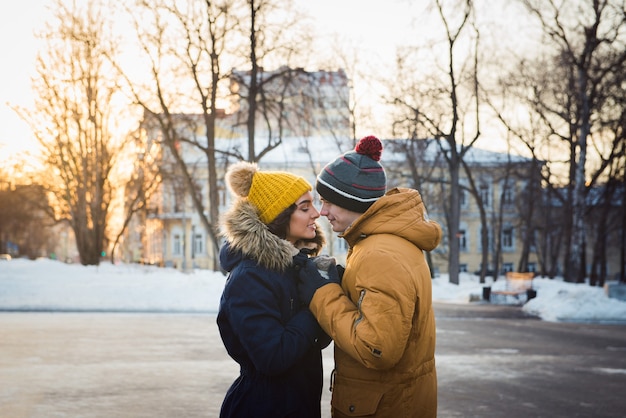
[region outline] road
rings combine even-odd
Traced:
[[[90,418],[133,417],[217,417],[224,393],[238,372],[237,366],[227,355],[221,343],[213,315],[94,313],[0,313],[0,418],[27,418],[72,417]],[[436,304],[437,332],[437,362],[439,386],[439,417],[624,417],[626,406],[626,325],[608,325],[548,323],[524,316],[520,308],[479,304],[466,305]],[[324,351],[325,375],[329,374],[333,365],[331,349]],[[325,387],[322,402],[323,417],[329,417],[329,392]]]
[[[626,417],[626,325],[601,325],[546,322],[524,316],[519,308],[488,305],[447,305],[437,304],[436,308],[438,343],[436,353],[439,389],[439,417],[569,417]]]

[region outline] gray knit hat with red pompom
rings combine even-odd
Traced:
[[[326,165],[317,177],[316,190],[323,199],[343,208],[354,212],[363,213],[386,192],[386,175],[384,169],[379,162],[382,152],[382,142],[374,136],[367,136],[359,140],[354,150],[345,153]]]

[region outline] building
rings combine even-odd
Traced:
[[[492,272],[496,265],[499,272],[516,270],[524,247],[523,226],[520,222],[520,197],[524,192],[527,179],[519,174],[530,161],[520,157],[511,158],[503,154],[474,149],[466,156],[472,169],[487,219],[489,255],[490,261],[487,270]],[[134,254],[133,259],[185,269],[192,268],[213,268],[216,255],[209,250],[210,242],[181,182],[176,182],[176,175],[165,180],[151,200],[150,208],[142,226],[141,254]],[[417,187],[423,195],[431,218],[437,220],[444,229],[444,239],[441,246],[432,253],[435,271],[442,273],[447,271],[446,197],[449,188],[446,184],[446,166],[438,154],[439,150],[433,141],[428,142],[428,149],[423,150],[419,161],[411,160],[417,166],[430,171],[420,173],[419,179],[411,178],[408,154],[398,147],[402,140],[386,140],[383,161],[388,173],[390,186]],[[308,138],[300,137],[283,138],[282,144],[269,152],[258,162],[262,170],[285,170],[301,175],[314,184],[316,175],[326,163],[353,146],[349,137],[338,143],[335,138],[317,136]],[[461,231],[458,238],[461,245],[460,265],[463,271],[475,272],[481,268],[482,243],[480,237],[483,226],[479,208],[465,180],[461,180],[466,186],[462,195]],[[206,173],[199,155],[189,150],[185,157],[197,176],[196,182],[206,197]],[[325,227],[329,243],[327,251],[342,260],[347,249],[342,239],[337,239],[323,218],[320,222]],[[228,154],[235,154],[245,148],[246,140],[242,138],[217,140],[216,147]],[[220,213],[229,205],[231,198],[220,181]],[[538,262],[535,252],[531,248],[527,265],[529,270],[535,270]],[[218,172],[221,179],[230,160],[219,160]],[[175,171],[171,165],[168,170]]]
[[[542,169],[542,163],[526,158],[472,147],[465,157],[473,183],[462,170],[461,181],[462,186],[460,230],[457,237],[460,245],[460,270],[476,274],[482,267],[483,249],[486,245],[487,260],[486,271],[488,275],[510,271],[530,271],[544,273],[549,259],[562,263],[563,244],[556,244],[556,250],[550,250],[561,232],[560,221],[565,217],[556,200],[546,198],[547,191],[540,187],[538,172]],[[196,268],[216,268],[216,254],[211,248],[212,243],[191,203],[188,190],[173,176],[164,181],[152,198],[143,218],[138,216],[133,228],[129,228],[129,236],[126,255],[133,254],[126,260],[141,261],[185,269]],[[383,163],[386,169],[390,187],[396,186],[417,188],[423,196],[430,217],[441,224],[444,232],[442,243],[430,256],[435,274],[447,272],[449,240],[446,221],[449,192],[448,169],[436,140],[419,141],[419,152],[413,153],[406,146],[417,141],[397,140],[384,140]],[[306,177],[313,185],[316,176],[326,163],[353,147],[353,141],[347,137],[339,141],[334,137],[284,138],[281,144],[264,155],[258,164],[264,170],[285,170]],[[590,208],[590,218],[587,224],[589,244],[597,242],[600,218],[609,220],[609,248],[605,252],[607,259],[598,261],[592,244],[587,246],[588,271],[604,264],[608,276],[612,277],[619,272],[620,261],[619,240],[623,240],[623,227],[619,224],[623,206],[623,191],[617,194],[610,206],[602,204],[597,190],[588,197],[595,202]],[[344,241],[336,237],[325,219],[320,219],[328,240],[327,252],[343,262],[347,249]],[[193,168],[203,199],[207,196],[205,164],[192,151],[186,158]],[[230,155],[245,149],[248,140],[241,138],[217,140],[215,147]],[[220,180],[219,184],[220,214],[229,206],[231,197]],[[218,173],[221,180],[227,167],[235,158],[218,159]],[[130,237],[133,231],[139,231],[135,237]],[[264,139],[258,139],[260,146]]]
[[[548,260],[562,260],[562,246],[553,251],[558,235],[551,226],[564,217],[563,210],[546,198],[540,182],[543,163],[532,159],[472,147],[465,156],[467,171],[461,169],[461,208],[460,231],[455,238],[460,242],[460,271],[479,272],[483,267],[483,254],[487,255],[485,269],[488,275],[502,274],[508,271],[526,271],[545,272]],[[193,268],[218,269],[217,251],[220,244],[205,224],[209,190],[208,174],[211,167],[207,160],[204,115],[174,115],[170,129],[175,132],[163,132],[163,126],[146,117],[142,125],[147,144],[158,148],[159,188],[150,196],[146,210],[135,217],[125,239],[124,259],[175,267],[185,270]],[[301,175],[314,184],[316,175],[327,162],[354,146],[349,127],[349,88],[345,73],[282,68],[272,72],[261,71],[258,76],[263,85],[264,101],[257,116],[254,158],[263,170],[285,170]],[[413,187],[421,191],[431,218],[439,222],[444,230],[443,242],[429,256],[435,273],[447,273],[449,241],[446,218],[450,189],[449,170],[444,158],[445,144],[434,140],[384,140],[383,163],[387,171],[390,186]],[[231,198],[224,185],[223,176],[229,164],[240,159],[249,159],[246,123],[250,73],[234,71],[230,86],[233,96],[232,113],[221,112],[217,119],[214,168],[217,174],[218,209],[221,214],[228,206]],[[329,242],[327,252],[342,261],[347,250],[344,241],[337,238],[322,218]],[[591,262],[595,253],[588,253],[588,265],[605,265],[611,275],[619,268],[619,251],[606,251],[610,259]],[[597,237],[597,223],[588,222],[589,236]],[[204,205],[204,216],[200,216],[194,196]],[[623,206],[610,207],[612,220]],[[552,218],[546,224],[539,221],[548,212]],[[166,145],[167,138],[175,145],[176,153]],[[187,174],[192,178],[192,188],[184,179]],[[187,167],[186,173],[181,170],[180,161]],[[606,209],[604,204],[592,213]]]
[[[295,137],[334,136],[339,138],[350,135],[350,90],[347,75],[342,69],[335,71],[307,71],[302,68],[291,68],[283,66],[273,71],[266,71],[260,67],[257,77],[256,92],[257,102],[256,135],[263,137],[271,136],[284,138]],[[249,109],[248,98],[251,93],[251,72],[233,70],[230,82],[232,118],[234,126],[245,128]],[[242,137],[246,137],[247,131],[239,131]]]
[[[209,159],[206,130],[203,114],[154,115],[146,114],[141,126],[146,150],[150,149],[157,167],[147,174],[145,150],[141,150],[141,158],[137,158],[136,179],[159,176],[159,187],[146,198],[148,202],[145,209],[136,213],[127,229],[122,250],[124,261],[170,266],[185,270],[196,268],[218,269],[218,247],[207,221],[209,186]],[[264,81],[264,102],[258,119],[255,146],[258,153],[263,155],[259,163],[262,169],[288,170],[301,173],[314,183],[315,171],[321,167],[314,161],[323,161],[325,156],[318,155],[319,150],[325,150],[329,160],[344,150],[350,141],[347,109],[348,91],[347,80],[344,72],[290,70],[283,68],[271,73],[262,72],[260,76]],[[238,101],[232,114],[221,112],[217,115],[214,168],[217,172],[220,214],[229,205],[230,199],[223,182],[224,174],[229,164],[240,159],[248,159],[248,146],[247,131],[243,129],[247,105],[244,73],[234,72],[232,89],[238,92]],[[267,117],[267,112],[273,112],[279,102],[283,118]],[[331,132],[333,147],[316,145]],[[263,120],[279,120],[280,126],[266,125]],[[200,217],[199,204],[204,208]],[[187,176],[192,178],[190,187]]]
[[[538,260],[533,241],[526,232],[532,229],[527,224],[531,220],[521,214],[525,213],[529,200],[525,196],[538,186],[537,170],[541,170],[541,165],[528,158],[471,147],[463,157],[470,175],[461,167],[460,174],[461,193],[460,197],[461,209],[459,230],[457,236],[460,250],[459,265],[461,271],[477,273],[482,269],[483,247],[487,253],[486,273],[490,275],[519,270],[534,271],[538,269]],[[386,140],[382,160],[387,172],[390,186],[412,187],[418,189],[422,195],[430,217],[440,223],[443,229],[443,238],[439,247],[430,254],[435,274],[446,273],[448,268],[449,238],[447,224],[450,189],[449,169],[443,154],[447,148],[447,143],[434,140],[396,140]]]

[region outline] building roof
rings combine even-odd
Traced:
[[[282,165],[286,167],[290,165],[317,164],[325,164],[345,152],[352,150],[354,146],[354,141],[347,138],[317,137],[292,137],[283,139],[280,145],[262,157],[259,164]],[[471,165],[499,165],[507,163],[521,163],[530,162],[531,158],[473,147],[465,154],[465,161]],[[398,145],[407,140],[397,139],[383,139],[383,152],[381,162],[384,166],[386,162],[406,162],[407,156]],[[443,150],[449,149],[446,142],[442,142],[441,149],[435,140],[424,141],[425,148],[420,148],[420,159],[427,161],[435,161]],[[215,147],[220,150],[237,151],[247,157],[247,138],[237,138],[239,139],[218,140]],[[267,145],[267,138],[258,138],[255,145],[257,153]]]

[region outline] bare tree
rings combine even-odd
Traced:
[[[474,198],[476,202],[479,212],[481,224],[481,232],[480,236],[481,244],[481,258],[480,283],[484,283],[489,263],[489,232],[486,206],[487,206],[480,191],[479,186],[474,178],[472,171],[468,164],[463,160],[461,161],[469,186],[467,189]],[[497,261],[494,268],[494,279],[497,279]],[[502,222],[496,222],[494,230],[499,231],[498,227]],[[496,239],[500,235],[496,233]],[[495,248],[499,248],[497,244]]]
[[[213,268],[218,270],[217,255],[218,247],[219,197],[218,156],[220,151],[216,149],[216,131],[218,119],[224,110],[219,108],[220,90],[228,77],[228,73],[222,69],[229,38],[236,30],[239,24],[235,0],[230,0],[181,3],[167,0],[140,1],[137,8],[127,10],[133,19],[142,56],[148,60],[151,76],[149,85],[129,76],[132,72],[120,62],[116,63],[117,69],[125,78],[133,99],[144,110],[144,129],[150,126],[158,128],[160,145],[169,150],[163,157],[169,156],[175,161],[185,188],[211,242],[210,249],[213,255]],[[188,150],[198,150],[202,156],[206,172],[207,201],[202,194],[203,187],[198,183],[195,172],[196,162],[186,161],[182,147]],[[183,109],[195,109],[190,113],[182,112]]]
[[[133,162],[133,168],[131,176],[124,190],[124,213],[122,219],[122,225],[113,242],[110,253],[110,257],[111,263],[115,263],[115,252],[127,229],[134,217],[139,213],[143,213],[147,212],[152,195],[161,184],[161,180],[160,167],[157,165],[160,159],[159,148],[154,144],[148,145],[145,137],[141,131],[133,133],[133,141],[137,150],[135,154],[137,158]],[[145,219],[143,219],[141,224],[145,223]]]
[[[289,86],[302,72],[302,65],[291,66],[294,57],[301,57],[311,37],[301,24],[302,20],[298,13],[293,9],[293,2],[289,0],[245,0],[248,12],[246,21],[248,42],[245,53],[249,70],[232,72],[232,76],[238,87],[237,95],[240,99],[240,115],[245,121],[248,143],[247,161],[258,161],[267,153],[282,144],[284,123],[289,122],[285,115],[285,108],[288,98]],[[256,150],[256,142],[262,135],[267,135],[267,140],[262,150]],[[266,71],[265,66],[279,67],[275,70]],[[259,130],[259,121],[264,124],[264,129]]]
[[[53,223],[53,218],[46,191],[40,184],[15,184],[0,169],[0,253],[7,253],[13,256],[23,256],[33,259],[37,257],[46,255],[46,244],[51,236],[51,227]]]
[[[593,249],[589,281],[590,286],[603,286],[607,278],[607,253],[611,251],[620,253],[617,258],[621,259],[620,270],[620,281],[624,281],[624,264],[625,247],[624,236],[626,232],[626,215],[624,215],[624,194],[626,190],[625,184],[626,158],[626,96],[622,102],[621,116],[612,122],[607,124],[607,128],[611,132],[613,139],[609,145],[610,149],[602,151],[591,139],[595,149],[600,158],[600,166],[606,166],[606,173],[607,180],[597,187],[590,188],[587,197],[588,207],[585,216],[585,224],[587,225],[588,237]]]
[[[613,151],[615,147],[602,147],[609,152],[599,158],[604,161],[589,172],[598,154],[590,156],[589,141],[597,141],[605,143],[610,136],[602,120],[608,117],[614,119],[617,114],[615,103],[623,103],[624,89],[619,87],[621,74],[625,72],[626,48],[624,37],[626,30],[626,17],[623,0],[577,1],[575,6],[551,0],[521,0],[538,22],[545,36],[539,56],[523,60],[509,80],[521,87],[519,94],[542,127],[549,156],[544,158],[549,163],[547,184],[555,191],[551,197],[562,202],[565,222],[563,232],[564,245],[563,274],[567,281],[582,281],[586,275],[585,266],[585,221],[587,194],[597,180],[607,175],[606,169],[617,156]],[[557,170],[559,165],[566,168],[567,174],[562,181]],[[567,155],[566,159],[560,165],[558,159],[559,154]],[[562,153],[554,150],[560,144],[566,150]],[[558,189],[564,184],[566,193],[560,193]]]
[[[474,6],[471,0],[459,1],[444,5],[443,0],[437,0],[435,4],[446,35],[447,49],[446,61],[440,71],[429,76],[425,75],[420,80],[411,80],[411,74],[415,72],[415,63],[411,62],[409,54],[398,57],[398,80],[403,80],[403,85],[397,85],[398,92],[393,95],[392,102],[427,134],[419,137],[436,138],[441,146],[442,153],[448,165],[450,193],[447,208],[447,241],[449,257],[448,261],[449,279],[452,284],[459,284],[459,251],[460,199],[461,189],[459,174],[463,157],[480,137],[478,83],[478,31],[472,24]],[[472,45],[468,55],[467,48],[459,52],[460,45],[466,46],[468,42]],[[474,125],[473,132],[470,132],[469,125]],[[440,78],[445,73],[445,82]],[[457,65],[457,59],[461,61],[461,65]]]
[[[350,131],[351,146],[354,147],[357,139],[357,132],[365,130],[373,132],[382,128],[375,123],[375,114],[366,102],[366,95],[371,95],[372,86],[381,82],[379,78],[371,73],[371,68],[365,65],[366,62],[361,55],[360,46],[342,38],[341,42],[333,43],[331,47],[332,58],[329,59],[327,66],[331,68],[339,63],[339,67],[345,72],[349,85],[349,95],[345,96],[341,103],[342,107],[348,110],[345,122],[349,125]],[[378,137],[384,137],[387,133],[379,133]],[[361,88],[357,90],[355,87],[358,83]],[[338,143],[343,142],[338,140]]]
[[[81,263],[85,265],[97,265],[106,248],[107,238],[105,234],[110,215],[110,207],[113,197],[112,173],[117,160],[125,146],[124,138],[116,137],[114,116],[120,111],[114,107],[119,91],[116,81],[110,77],[111,69],[104,57],[115,55],[117,50],[117,42],[110,34],[110,23],[102,3],[91,2],[83,8],[74,3],[69,6],[60,0],[56,0],[54,21],[50,22],[40,36],[46,41],[46,48],[38,54],[36,66],[37,75],[32,82],[37,101],[33,111],[23,111],[22,116],[28,122],[41,146],[44,162],[48,170],[46,187],[52,192],[56,200],[54,204],[57,218],[68,220],[74,232]]]
[[[409,171],[408,179],[404,165],[398,167],[390,164],[386,170],[388,174],[388,184],[392,187],[410,187],[419,191],[423,196],[429,184],[435,184],[444,181],[437,175],[440,171],[442,156],[435,141],[429,140],[419,139],[414,136],[418,133],[413,131],[414,125],[410,123],[406,126],[410,131],[408,134],[409,139],[392,140],[387,142],[385,146],[389,147],[392,153],[405,156]],[[435,278],[435,273],[432,260],[431,252],[426,252],[426,259],[431,273],[431,277]],[[434,195],[434,193],[428,193],[428,201],[429,205],[436,205],[435,199],[439,197]],[[398,121],[393,128],[397,129],[403,124]],[[436,148],[437,152],[431,151]],[[428,191],[432,191],[432,187]]]
[[[523,245],[521,257],[518,264],[518,271],[525,271],[531,246],[534,246],[538,259],[541,276],[552,277],[557,276],[559,252],[562,242],[564,228],[562,212],[554,206],[564,207],[564,197],[559,188],[560,180],[560,168],[565,162],[556,158],[567,150],[555,148],[548,139],[548,135],[540,117],[532,112],[519,112],[520,98],[530,90],[545,90],[550,83],[544,78],[516,77],[520,74],[527,75],[531,65],[524,61],[517,71],[502,77],[499,87],[501,91],[493,91],[487,96],[489,105],[499,121],[504,125],[507,131],[507,143],[510,151],[529,156],[531,160],[529,170],[519,170],[514,174],[527,187],[517,192],[517,212],[519,216],[519,223]],[[495,103],[495,99],[501,99],[499,103]],[[543,63],[536,68],[543,68]],[[545,150],[553,151],[546,154]]]

